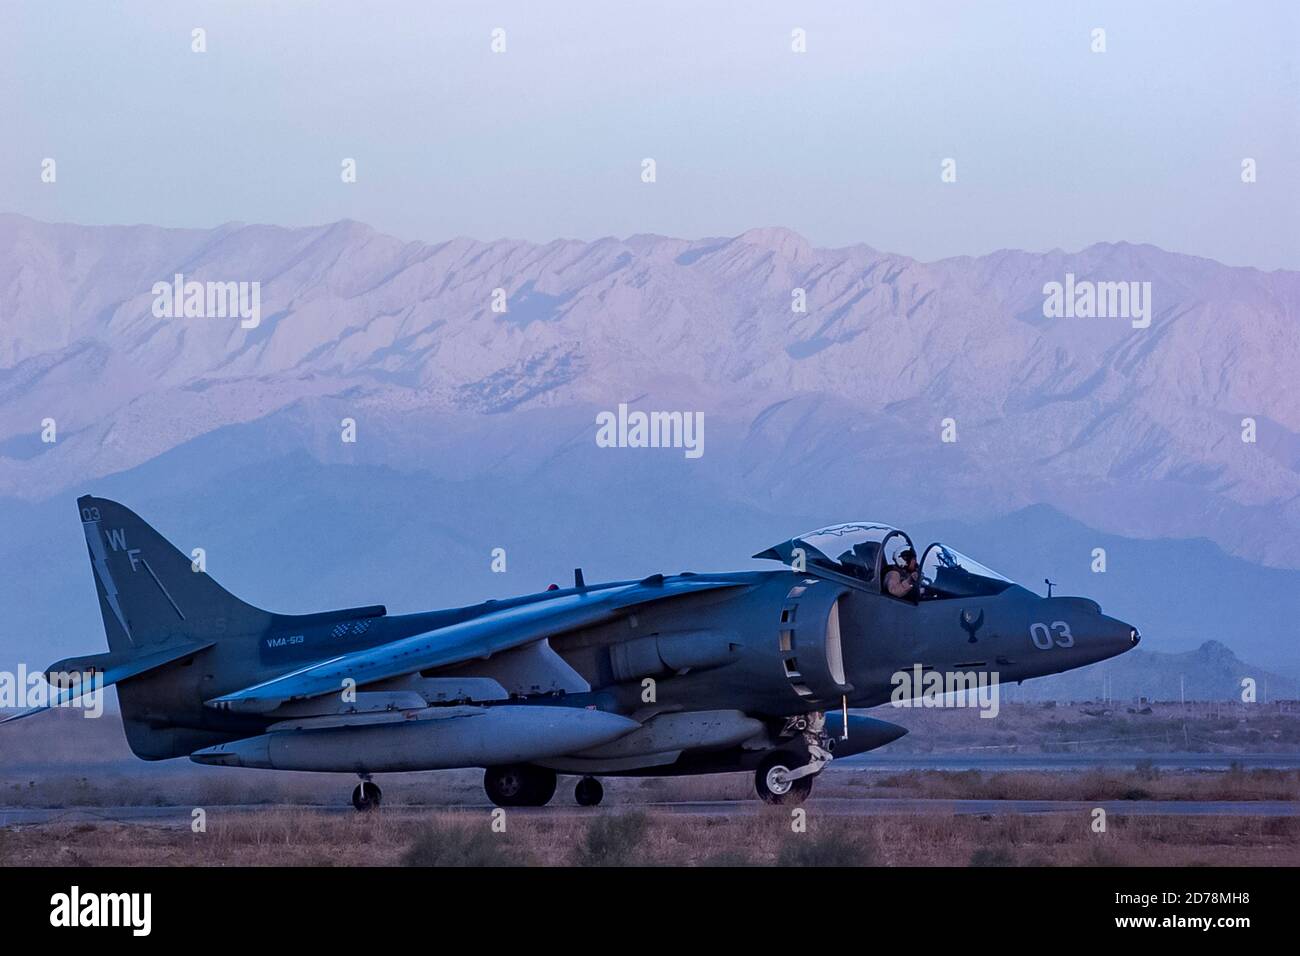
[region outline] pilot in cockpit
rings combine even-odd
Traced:
[[[919,579],[919,569],[914,551],[910,548],[905,548],[895,557],[895,566],[890,568],[884,578],[884,587],[889,594],[897,598],[915,598]]]

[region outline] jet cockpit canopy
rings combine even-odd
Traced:
[[[864,521],[841,524],[802,534],[754,555],[758,558],[778,560],[798,570],[813,574],[823,571],[850,578],[876,588],[883,588],[883,578],[889,568],[898,564],[900,552],[913,547],[910,538],[901,530],[883,523]],[[1011,580],[949,546],[936,542],[926,548],[919,561],[920,587],[908,599],[933,600],[996,595],[1014,585]]]
[[[906,533],[889,525],[877,522],[863,521],[830,526],[800,535],[755,554],[754,558],[778,560],[797,569],[814,573],[818,570],[828,571],[877,586],[884,568],[894,563],[899,552],[912,546]]]
[[[922,590],[923,597],[927,599],[940,599],[960,597],[992,596],[1000,593],[1014,584],[1009,579],[951,547],[935,542],[927,547],[921,560]]]

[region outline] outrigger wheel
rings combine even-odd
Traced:
[[[755,773],[755,786],[758,796],[766,803],[780,805],[801,803],[810,795],[814,774],[790,780],[789,775],[807,762],[796,754],[787,752],[779,752],[770,755],[761,762]]]
[[[371,781],[363,780],[354,790],[352,796],[352,804],[357,811],[365,812],[379,807],[382,800],[382,793],[380,788]]]
[[[484,787],[487,795],[494,804],[503,807],[543,807],[553,797],[557,783],[556,771],[523,763],[485,768]]]

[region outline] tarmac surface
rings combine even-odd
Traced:
[[[1115,754],[1078,753],[979,754],[889,755],[882,753],[870,753],[844,758],[838,762],[841,768],[899,772],[911,770],[980,771],[1004,771],[1027,770],[1063,771],[1085,769],[1133,769],[1141,766],[1164,770],[1200,771],[1229,770],[1235,766],[1245,770],[1261,769],[1300,770],[1300,753],[1258,753],[1218,754],[1187,752],[1145,754],[1139,753]]]
[[[1187,752],[1101,754],[1089,752],[1033,753],[960,752],[888,755],[882,751],[834,759],[828,769],[900,772],[911,770],[980,771],[992,772],[1022,770],[1065,771],[1084,769],[1133,769],[1141,766],[1164,770],[1207,771],[1226,771],[1232,768],[1294,770],[1300,769],[1300,753],[1209,753]],[[146,767],[149,774],[163,777],[192,774],[198,765],[183,758],[147,764],[128,756],[118,760],[86,762],[77,766],[81,772],[136,774]],[[9,774],[48,774],[61,769],[48,763],[26,762],[5,762],[0,752],[0,771]]]
[[[945,815],[1005,816],[1009,815],[1086,814],[1101,806],[1110,816],[1216,816],[1287,817],[1300,816],[1300,801],[1192,801],[1172,800],[1090,801],[813,797],[804,805],[818,813],[836,816]],[[13,808],[0,810],[0,826],[23,826],[89,822],[130,823],[186,827],[191,823],[192,806],[121,807]],[[605,809],[617,812],[635,809],[690,816],[742,816],[760,813],[765,805],[756,800],[630,803],[609,804]],[[209,820],[213,815],[297,811],[312,813],[355,813],[350,805],[256,805],[205,806]],[[479,813],[491,811],[491,803],[476,805],[395,805],[382,808],[381,813],[408,816],[444,811]],[[509,812],[532,815],[589,815],[600,810],[561,804],[543,808],[516,808]]]

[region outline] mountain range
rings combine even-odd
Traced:
[[[0,559],[0,600],[13,611],[0,631],[0,659],[47,660],[102,644],[73,499],[87,490],[121,499],[185,547],[205,546],[213,576],[245,598],[284,611],[385,601],[395,611],[458,603],[544,586],[584,564],[588,579],[745,565],[747,555],[808,528],[861,517],[896,522],[918,539],[939,537],[1029,585],[1048,577],[1141,625],[1150,650],[1180,653],[1218,639],[1251,662],[1285,674],[1300,663],[1295,624],[1300,607],[1300,273],[1233,267],[1144,245],[1105,242],[1073,253],[1008,251],[925,263],[862,246],[821,250],[789,230],[765,227],[727,238],[405,242],[350,221],[306,229],[232,223],[209,230],[52,224],[0,214]],[[705,414],[704,455],[688,460],[678,448],[597,448],[595,415],[619,407]],[[232,318],[156,318],[152,287],[179,274],[195,282],[260,282],[262,316],[253,329]],[[1075,281],[1151,283],[1152,323],[1140,329],[1124,318],[1045,318],[1044,285]],[[491,548],[507,548],[508,572],[490,571]],[[57,441],[41,441],[45,419],[57,423]],[[345,419],[355,423],[356,442],[342,441]],[[1256,441],[1241,440],[1249,417]]]

